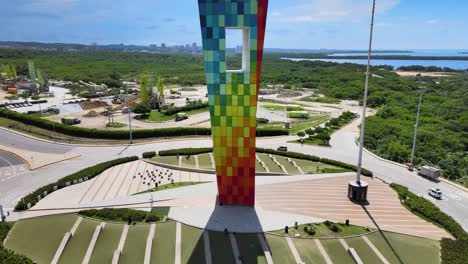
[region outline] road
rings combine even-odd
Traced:
[[[168,140],[162,140],[146,144],[127,146],[85,146],[56,144],[29,138],[4,130],[0,130],[0,143],[7,145],[15,144],[16,147],[31,150],[52,153],[64,153],[69,151],[82,155],[77,158],[65,161],[32,171],[21,171],[21,177],[5,178],[0,185],[0,203],[6,208],[13,208],[17,201],[23,196],[38,188],[79,170],[98,163],[126,156],[140,155],[146,151],[157,151],[185,147],[208,147],[212,145],[211,139],[206,137],[202,138],[183,138]],[[433,182],[422,178],[402,167],[379,159],[364,151],[363,156],[363,167],[373,171],[374,175],[389,182],[395,182],[409,187],[412,192],[424,196],[436,204],[442,210],[456,219],[464,228],[468,231],[468,193],[443,182]],[[359,120],[356,121],[333,134],[330,143],[332,147],[320,147],[303,145],[287,142],[296,138],[291,136],[270,138],[257,138],[257,147],[277,149],[278,146],[286,145],[290,151],[299,152],[337,160],[352,164],[357,164],[358,147],[355,142]],[[440,188],[444,195],[443,200],[436,200],[431,197],[427,196],[427,190],[433,187]],[[4,156],[0,152],[0,157]]]

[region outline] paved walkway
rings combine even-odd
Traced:
[[[377,180],[366,178],[365,179],[369,184],[368,199],[371,204],[363,206],[352,203],[347,197],[347,184],[351,177],[337,177],[333,178],[314,180],[306,180],[281,184],[276,183],[267,185],[258,186],[257,191],[256,202],[257,206],[265,210],[280,212],[290,213],[321,218],[344,223],[347,218],[353,224],[408,234],[436,239],[449,236],[444,230],[416,216],[402,206],[396,193],[387,185]]]

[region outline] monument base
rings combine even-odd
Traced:
[[[359,203],[367,203],[367,197],[368,183],[364,181],[356,182],[358,181],[354,180],[348,183],[348,198],[354,202]]]

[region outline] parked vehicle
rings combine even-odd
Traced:
[[[436,168],[428,166],[422,166],[419,172],[418,171],[418,175],[429,178],[434,179],[435,179],[439,178],[440,174],[440,170]]]
[[[187,119],[188,119],[189,115],[188,117],[188,114],[184,113],[177,113],[175,116],[175,121],[181,121]]]
[[[278,151],[282,151],[287,152],[288,150],[289,149],[285,146],[281,146],[277,148]]]
[[[440,189],[439,189],[432,188],[428,190],[428,194],[433,197],[437,199],[442,199],[442,191],[441,193]]]
[[[81,120],[77,118],[73,117],[65,117],[61,119],[61,122],[64,124],[71,125],[80,124],[81,122]]]

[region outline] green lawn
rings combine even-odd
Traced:
[[[256,161],[256,171],[259,172],[265,172],[265,170],[257,160]]]
[[[163,122],[171,120],[175,120],[175,114],[171,115],[164,115],[163,113],[156,110],[153,110],[150,114],[150,116],[146,119],[141,119],[141,121],[150,122]],[[184,112],[187,113],[189,116],[190,119],[190,115],[198,114],[199,113],[208,112],[208,107],[205,108],[188,111]]]
[[[235,261],[231,243],[230,244],[229,236],[222,232],[218,232],[210,231],[209,233],[211,253],[212,259],[212,263],[235,264]]]
[[[365,234],[369,232],[364,227],[352,225],[338,224],[341,228],[341,232],[334,232],[329,229],[323,222],[319,224],[314,224],[310,225],[317,231],[314,235],[310,235],[304,231],[304,227],[308,225],[299,225],[297,229],[293,226],[289,226],[289,233],[287,234],[284,231],[284,229],[273,231],[271,232],[282,235],[288,235],[293,238],[297,233],[302,237],[319,238],[323,238],[342,237]]]
[[[306,173],[316,174],[321,173],[342,172],[347,172],[351,170],[349,170],[330,165],[319,162],[314,162],[306,160],[298,159],[291,159],[294,160],[299,167]],[[317,166],[319,170],[318,172],[317,170]]]
[[[268,110],[273,111],[286,111],[286,106],[282,105],[262,105],[260,106]]]
[[[157,190],[151,189],[134,194],[132,195],[136,195],[144,193],[159,191],[177,188],[182,187],[189,186],[206,183],[207,182],[174,182],[176,183],[171,184],[173,183],[161,185],[156,189]]]
[[[320,241],[330,258],[333,263],[341,264],[350,263],[354,263],[354,261],[339,241],[338,239],[327,239],[325,240],[320,240]]]
[[[199,168],[202,169],[214,170],[213,165],[212,167],[211,159],[209,154],[205,153],[206,154],[202,154],[198,155],[199,164]]]
[[[205,263],[204,245],[203,238],[203,230],[198,228],[191,227],[186,225],[182,225],[182,237],[181,235],[182,244],[181,263]]]
[[[165,223],[157,223],[156,228],[155,237],[153,241],[151,260],[151,264],[168,263],[174,263],[175,255],[175,250],[176,222],[167,222]]]
[[[362,237],[357,237],[353,238],[345,239],[349,247],[354,248],[361,259],[364,263],[373,263],[377,264],[379,263],[383,263],[363,239]]]
[[[195,158],[194,156],[190,156],[190,158],[188,159],[184,156],[180,159],[182,159],[182,167],[189,168],[196,168]]]
[[[9,234],[9,237],[4,246],[16,252],[25,255],[29,257],[38,263],[50,263],[64,236],[72,227],[77,218],[77,216],[73,214],[62,215],[34,218],[17,221]]]
[[[295,259],[291,252],[291,251],[289,247],[285,238],[283,237],[272,235],[268,235],[268,233],[265,237],[268,243],[272,256],[274,262],[277,263],[295,263]]]
[[[314,241],[315,240],[309,239],[296,239],[292,238],[293,242],[300,256],[302,261],[306,263],[310,263],[325,264],[325,260],[321,254]]]
[[[143,263],[145,254],[146,243],[149,232],[150,225],[146,224],[138,224],[136,225],[130,225],[129,229],[125,243],[119,262],[121,264],[126,264]]]
[[[290,134],[294,135],[298,133],[299,131],[303,131],[309,128],[314,127],[325,122],[330,119],[330,117],[326,115],[311,115],[309,119],[307,121],[297,122],[292,122],[291,125]]]
[[[152,158],[151,159],[151,160],[159,163],[167,164],[171,165],[178,166],[179,164],[177,157],[178,156],[156,156]]]
[[[289,174],[301,174],[301,172],[290,163],[289,163],[285,157],[277,156],[275,156],[278,162],[284,166],[288,173]]]
[[[387,232],[381,233],[377,232],[367,236],[370,240],[387,259],[391,263],[411,263],[432,264],[436,264],[440,263],[439,253],[440,251],[440,246],[438,241]]]
[[[96,244],[92,255],[90,261],[91,264],[110,263],[112,262],[114,251],[117,249],[120,239],[124,225],[122,224],[106,223],[106,225],[102,231],[98,239]]]
[[[266,154],[262,153],[258,153],[258,155],[260,158],[265,164],[267,168],[268,168],[270,172],[275,173],[283,173],[283,172],[279,166],[275,164],[271,158]]]
[[[266,264],[266,259],[262,248],[258,239],[257,234],[250,234],[238,233],[235,235],[240,254],[242,256],[243,256],[245,263],[253,263]]]
[[[67,245],[62,255],[59,260],[59,263],[74,264],[81,264],[86,253],[88,247],[91,240],[96,227],[101,223],[100,221],[84,218],[81,222],[74,236],[70,240]]]

